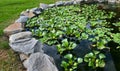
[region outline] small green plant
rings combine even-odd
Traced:
[[[83,61],[83,59],[81,58],[77,58],[72,55],[72,54],[68,54],[63,57],[67,60],[65,61],[64,59],[61,64],[61,65],[64,69],[66,71],[76,71],[77,69],[78,64],[82,63]]]
[[[62,39],[62,44],[58,44],[57,47],[57,48],[61,55],[64,51],[69,51],[74,49],[75,48],[77,44],[73,42],[68,42],[67,38],[66,40],[65,38],[63,41]]]
[[[86,62],[88,62],[88,66],[92,67],[94,69],[97,67],[104,67],[105,65],[104,57],[105,58],[107,57],[102,53],[101,53],[98,51],[93,50],[93,52],[91,52],[85,55],[84,60]]]

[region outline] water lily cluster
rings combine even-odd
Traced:
[[[97,5],[89,5],[83,4],[85,5],[78,5],[64,6],[47,9],[42,13],[38,16],[28,20],[25,26],[26,30],[27,30],[31,31],[36,38],[40,40],[40,42],[41,42],[48,45],[56,45],[56,47],[59,53],[63,59],[62,63],[61,61],[61,66],[63,67],[65,71],[75,71],[79,70],[77,69],[80,63],[86,62],[88,65],[89,66],[93,68],[93,69],[99,67],[103,67],[105,66],[105,62],[104,60],[106,57],[102,50],[107,49],[109,49],[109,46],[106,45],[111,41],[113,41],[118,44],[118,49],[120,46],[120,31],[116,32],[111,32],[115,30],[116,29],[111,26],[116,26],[119,30],[120,28],[120,21],[113,23],[112,23],[107,19],[111,19],[116,16],[116,13],[112,12],[113,11],[108,12],[104,10],[100,10]],[[80,41],[84,41],[82,40],[89,40],[87,41],[91,42],[90,49],[91,47],[91,52],[85,55],[84,58],[78,57],[73,54],[72,51],[80,42]],[[68,51],[67,52],[67,53],[64,52]]]

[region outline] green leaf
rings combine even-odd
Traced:
[[[88,66],[93,66],[94,68],[94,63],[91,61],[89,61],[88,64]]]
[[[65,40],[62,40],[62,46],[68,47],[69,44],[67,39],[63,39]]]
[[[84,33],[82,33],[81,38],[84,39],[88,39],[88,34]]]
[[[100,53],[99,56],[100,59],[106,58],[106,56],[102,53]]]
[[[78,45],[76,43],[72,43],[72,49],[73,49]]]
[[[62,61],[61,66],[65,68],[67,68],[69,64],[65,61]]]
[[[89,58],[88,57],[84,57],[84,60],[85,62],[89,62]]]
[[[100,62],[99,60],[99,67],[105,67],[105,63],[102,59]]]
[[[120,33],[117,33],[113,35],[113,41],[119,44],[120,44]]]
[[[92,52],[87,54],[86,53],[85,57],[93,57],[94,55]]]
[[[117,49],[120,49],[120,46],[117,46]]]
[[[83,59],[82,58],[78,58],[77,61],[78,63],[82,63],[83,61]]]
[[[105,47],[103,42],[97,42],[97,47],[98,49],[102,49],[107,48]]]
[[[64,56],[64,58],[69,59],[69,60],[73,58],[73,55],[72,54],[68,54]]]
[[[96,59],[96,67],[99,67],[99,59]]]
[[[100,51],[93,50],[93,51],[95,54],[96,55],[100,53]]]

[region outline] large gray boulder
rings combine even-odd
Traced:
[[[23,63],[24,65],[27,69],[27,71],[58,71],[57,67],[55,65],[53,58],[43,53],[38,52],[38,53],[31,54],[29,58],[27,59],[29,60],[27,60]]]
[[[29,54],[34,53],[34,47],[38,41],[39,40],[37,40],[34,38],[26,38],[24,39],[16,40],[16,41],[11,43],[11,41],[9,44],[12,49],[17,52],[23,53],[28,55]]]
[[[9,39],[10,44],[9,42],[9,44],[14,51],[26,54],[26,55],[37,52],[43,52],[42,47],[43,49],[43,44],[39,42],[39,41],[34,38],[32,38],[32,33],[28,31],[24,32],[22,32],[15,34],[11,35]]]
[[[28,38],[32,38],[32,33],[28,31],[24,31],[26,32],[20,32],[16,34],[12,35],[11,35],[9,39],[10,43],[13,43],[19,40]]]

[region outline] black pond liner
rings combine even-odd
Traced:
[[[94,70],[85,66],[87,64],[85,63],[81,63],[79,66],[79,71],[116,71],[116,69],[111,55],[109,51],[110,50],[105,50],[106,59],[105,57],[106,64],[104,68],[99,68],[96,70]],[[44,53],[52,57],[53,57],[53,58],[55,61],[55,63],[57,67],[59,70],[60,71],[64,71],[62,67],[61,66],[62,57],[61,57],[59,53],[58,55],[58,52],[56,48],[56,46],[49,46],[45,44],[43,46]],[[73,51],[74,54],[76,54],[76,56],[81,57],[85,57],[83,56],[91,51],[90,44],[92,43],[88,42],[90,41],[84,40],[82,41],[81,41]]]

